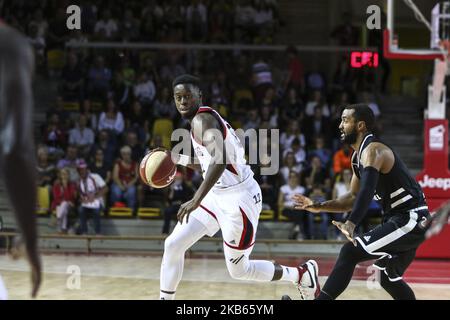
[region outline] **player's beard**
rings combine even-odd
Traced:
[[[344,132],[344,138],[343,136],[342,142],[351,145],[355,143],[356,143],[357,139],[357,133],[356,128],[353,128],[353,129],[349,134],[345,134]]]

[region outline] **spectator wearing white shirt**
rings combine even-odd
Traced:
[[[87,221],[88,214],[93,214],[95,234],[99,235],[101,231],[100,220],[100,213],[104,206],[103,198],[107,189],[104,181],[100,175],[91,173],[87,170],[87,165],[84,160],[77,161],[77,166],[80,177],[78,188],[80,196],[81,205],[79,206],[80,224],[79,234],[85,234],[88,232]]]
[[[278,201],[278,206],[283,216],[290,218],[294,223],[294,227],[291,234],[289,238],[292,239],[303,240],[305,233],[304,211],[299,211],[294,208],[295,204],[293,200],[293,196],[297,194],[304,194],[306,190],[304,187],[299,184],[299,178],[297,172],[291,171],[289,175],[288,183],[282,186],[280,189]]]
[[[307,103],[306,106],[305,110],[306,116],[310,116],[310,117],[314,115],[314,110],[316,106],[321,106],[322,114],[322,116],[326,117],[330,117],[330,111],[327,103],[324,102],[322,96],[321,91],[317,90],[315,90],[310,98]]]
[[[286,132],[283,132],[280,137],[280,144],[282,148],[282,150],[286,150],[291,148],[292,143],[294,139],[298,139],[300,143],[300,147],[304,148],[306,146],[306,142],[304,134],[301,131],[299,123],[297,120],[291,120],[288,125]]]
[[[296,138],[292,141],[291,148],[285,150],[283,154],[283,158],[284,157],[291,151],[294,155],[295,160],[298,165],[302,165],[300,166],[303,167],[305,162],[306,162],[306,154],[305,150],[301,146],[300,139]]]
[[[155,98],[156,94],[156,88],[154,82],[148,77],[147,73],[143,72],[139,75],[137,84],[134,87],[134,95],[144,108],[144,109],[148,109],[148,106],[152,104]]]
[[[107,8],[103,13],[101,19],[95,24],[94,31],[97,36],[101,39],[109,40],[113,40],[115,38],[116,34],[118,31],[118,26],[115,20],[111,17],[111,13]]]
[[[93,130],[87,126],[87,119],[85,115],[80,115],[78,121],[78,126],[70,130],[69,137],[69,144],[78,146],[79,153],[82,157],[86,157],[89,152],[91,147],[94,143],[95,138]]]
[[[289,176],[290,172],[294,172],[298,174],[300,174],[302,170],[302,166],[296,162],[295,157],[293,152],[290,151],[285,155],[284,160],[284,166],[279,170],[281,180],[281,184],[285,184],[288,183]]]
[[[107,130],[114,133],[113,137],[121,134],[124,130],[125,125],[123,116],[121,112],[117,110],[114,100],[110,98],[107,102],[107,110],[101,113],[99,118],[98,127],[99,131],[103,130]]]

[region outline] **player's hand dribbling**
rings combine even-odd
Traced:
[[[348,221],[348,220],[344,223],[338,221],[334,221],[333,219],[332,224],[334,225],[344,234],[349,241],[353,243],[354,246],[357,246],[356,240],[353,237],[355,226],[352,222]]]
[[[182,225],[184,217],[186,216],[186,223],[188,223],[190,213],[196,209],[200,206],[200,203],[194,199],[182,204],[177,214],[177,219]]]
[[[294,201],[294,208],[298,210],[306,210],[313,213],[318,213],[322,211],[321,207],[320,209],[320,204],[316,203],[315,203],[309,198],[300,194],[295,194],[292,198]]]

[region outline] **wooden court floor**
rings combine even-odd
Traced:
[[[44,273],[43,282],[38,299],[79,299],[83,300],[102,299],[158,299],[161,256],[90,255],[68,254],[43,254]],[[294,299],[300,299],[294,284],[283,282],[264,283],[258,282],[246,282],[230,279],[223,259],[199,257],[186,259],[184,272],[182,281],[177,291],[177,299],[198,300],[216,299],[225,300],[258,300],[262,299],[277,300],[284,294],[288,294]],[[28,265],[24,260],[14,261],[4,254],[0,256],[0,273],[9,292],[9,299],[29,299],[30,286],[29,282]],[[352,280],[348,288],[339,298],[344,299],[391,299],[386,293],[372,284],[369,289],[366,280]],[[412,287],[418,299],[450,299],[450,284],[413,283]],[[320,276],[321,285],[326,280],[326,276]]]

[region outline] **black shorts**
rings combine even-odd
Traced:
[[[403,274],[414,258],[416,250],[421,243],[425,240],[425,234],[424,223],[430,216],[428,208],[426,206],[404,213],[398,213],[388,216],[383,219],[383,223],[372,230],[360,236],[356,237],[358,244],[370,255],[378,259],[374,264],[376,268],[383,270],[391,281],[396,281],[401,279]]]

